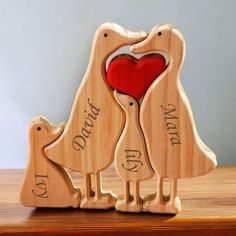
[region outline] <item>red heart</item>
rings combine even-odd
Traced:
[[[128,54],[122,54],[114,58],[110,63],[107,70],[107,80],[112,88],[129,95],[133,97],[138,100],[144,95],[146,91],[154,80],[164,71],[166,67],[166,63],[164,57],[159,54],[149,54],[142,57],[138,59]]]

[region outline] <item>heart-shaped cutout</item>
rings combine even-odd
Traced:
[[[109,84],[112,88],[117,90],[123,93],[130,95],[138,100],[143,96],[153,81],[164,71],[166,67],[166,63],[165,59],[162,55],[158,54],[148,54],[138,59],[128,54],[123,54],[117,56],[113,58],[108,67],[107,72],[107,80]]]

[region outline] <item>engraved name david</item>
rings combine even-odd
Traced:
[[[87,100],[87,106],[86,110],[84,110],[85,117],[83,125],[81,130],[79,134],[73,138],[72,143],[73,148],[77,151],[83,151],[86,146],[87,142],[87,141],[89,138],[93,128],[94,128],[94,124],[98,117],[100,113],[100,108],[93,105],[89,97]]]
[[[170,137],[170,142],[172,146],[181,144],[181,142],[180,135],[178,130],[177,125],[178,118],[176,114],[176,109],[174,105],[173,104],[169,104],[165,107],[162,105],[160,105],[161,108],[163,113],[166,125],[166,128],[168,133]]]

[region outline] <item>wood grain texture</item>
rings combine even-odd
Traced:
[[[29,158],[28,163],[22,183],[20,194],[21,203],[25,206],[34,207],[79,207],[81,196],[80,190],[75,188],[73,185],[70,177],[64,168],[54,163],[47,158],[44,152],[44,147],[56,140],[61,134],[64,128],[64,123],[57,126],[52,125],[45,117],[39,116],[33,119],[29,128]]]
[[[81,203],[81,208],[107,208],[114,207],[115,201],[115,197],[108,193],[103,194],[101,189],[100,178],[100,172],[108,167],[112,162],[114,158],[114,150],[124,123],[124,118],[121,109],[116,105],[112,90],[109,86],[106,81],[105,63],[107,58],[118,49],[123,46],[132,44],[142,40],[147,36],[147,33],[141,31],[137,32],[129,31],[114,23],[104,23],[99,27],[94,36],[90,60],[84,77],[80,85],[75,98],[69,119],[64,131],[58,140],[45,149],[47,156],[53,161],[68,168],[81,172],[84,176],[84,196]],[[95,175],[95,193],[91,189],[91,174]]]
[[[177,215],[167,215],[143,213],[136,214],[120,213],[113,210],[102,211],[94,210],[68,209],[39,209],[23,207],[19,202],[18,197],[18,192],[23,174],[23,170],[0,170],[0,235],[102,235],[108,234],[117,235],[139,235],[190,236],[210,236],[208,235],[221,236],[223,235],[232,236],[236,235],[236,167],[230,167],[226,168],[218,168],[214,170],[208,175],[191,179],[179,179],[179,195],[182,200],[182,211]],[[120,178],[116,174],[114,169],[110,169],[103,172],[104,187],[118,194],[123,193],[123,184]],[[153,178],[141,183],[141,191],[142,195],[147,195],[155,191],[157,179]],[[81,186],[83,180],[79,174],[70,172],[76,186]]]
[[[149,161],[144,138],[139,122],[139,103],[132,97],[128,95],[119,93],[115,89],[114,95],[118,103],[124,111],[126,119],[125,126],[123,130],[119,140],[116,146],[115,153],[115,164],[118,175],[123,179],[124,183],[124,195],[119,198],[118,199],[115,206],[117,211],[134,212],[138,212],[142,211],[143,202],[141,196],[140,198],[139,182],[151,178],[154,174],[154,172]],[[133,183],[134,193],[132,197],[130,191],[130,187],[131,182]]]
[[[214,153],[203,143],[198,134],[195,125],[189,101],[180,82],[180,73],[185,55],[185,42],[182,34],[177,28],[171,25],[158,25],[153,28],[147,38],[143,41],[131,47],[131,52],[136,53],[144,53],[158,51],[166,53],[169,58],[169,63],[166,70],[160,75],[158,79],[154,81],[147,91],[143,99],[140,110],[140,122],[143,130],[152,167],[159,173],[160,177],[158,181],[158,187],[157,192],[160,192],[153,201],[147,202],[146,209],[153,212],[170,212],[174,213],[180,211],[179,200],[176,195],[177,193],[177,179],[183,177],[189,177],[200,176],[208,173],[216,167],[216,158]],[[168,204],[163,200],[162,187],[162,182],[165,177],[170,178],[171,184],[171,190]]]

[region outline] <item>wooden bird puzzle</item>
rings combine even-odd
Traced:
[[[104,23],[97,30],[94,37],[89,64],[87,70],[76,94],[69,119],[66,125],[53,126],[45,117],[39,116],[32,120],[29,130],[29,161],[22,184],[20,195],[22,205],[34,207],[69,207],[91,209],[107,209],[114,208],[118,211],[129,212],[137,212],[146,211],[154,213],[170,213],[175,214],[181,211],[181,202],[177,195],[177,182],[179,178],[193,177],[207,174],[217,166],[215,154],[201,141],[196,129],[190,104],[180,81],[180,74],[185,55],[185,41],[181,32],[174,26],[169,24],[157,25],[148,33],[141,31],[134,32],[126,29],[114,23]],[[123,195],[118,197],[108,189],[103,191],[102,186],[101,172],[110,166],[114,160],[115,168],[124,185]],[[140,182],[149,179],[155,175],[157,179],[157,191],[146,196],[140,196]],[[83,176],[84,181],[81,189],[75,188],[70,177],[65,168],[80,172]],[[129,45],[132,55],[128,53],[115,56],[106,68],[107,59],[120,48]],[[170,193],[167,197],[163,191],[164,179],[170,180]],[[131,184],[134,190],[132,195],[130,190]]]

